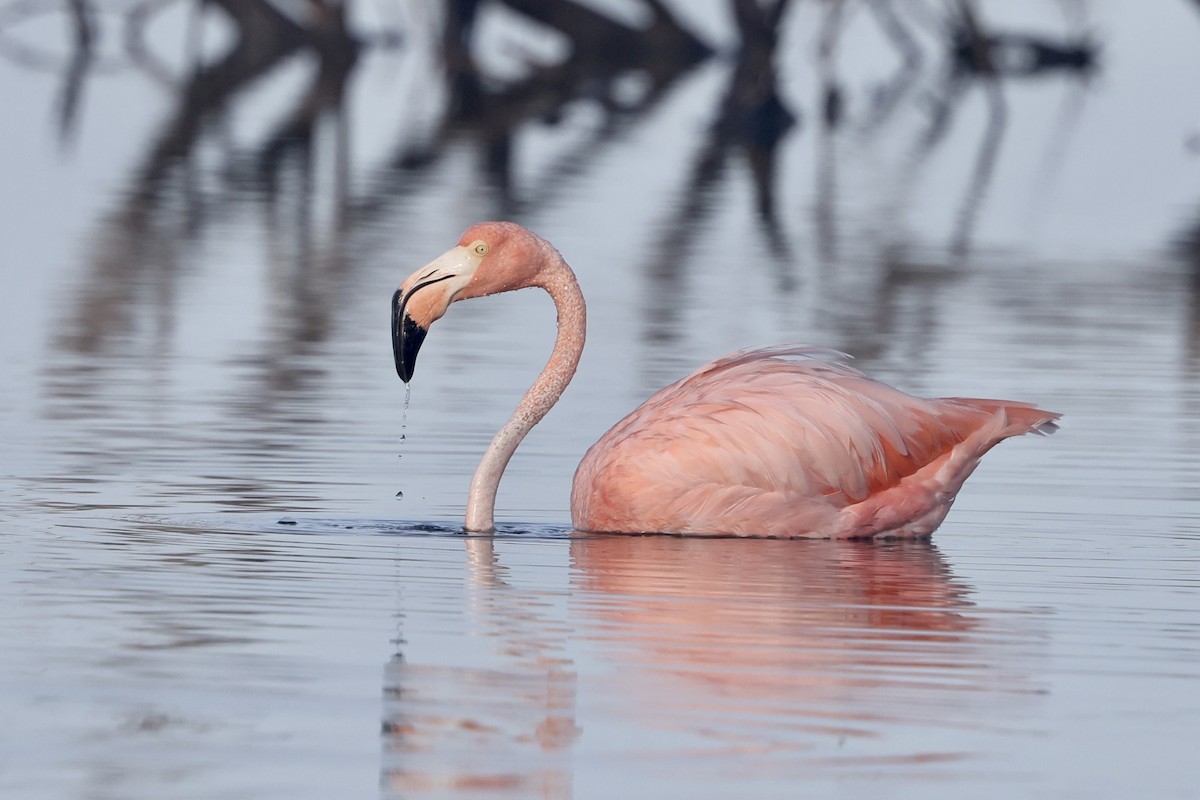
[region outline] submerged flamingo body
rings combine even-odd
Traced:
[[[1060,415],[1022,402],[961,398],[919,399],[872,379],[844,363],[845,356],[830,350],[790,346],[736,352],[659,391],[609,430],[588,450],[575,474],[571,495],[572,523],[581,531],[833,538],[929,535],[942,522],[962,485],[986,452],[1005,438],[1028,433],[1051,433]],[[557,249],[513,223],[482,223],[466,231],[458,246],[406,279],[393,299],[393,339],[398,373],[407,382],[428,328],[454,301],[532,286],[548,290],[558,309],[559,333],[549,362],[490,446],[474,475],[468,500],[466,527],[470,530],[492,530],[496,490],[506,464],[525,434],[550,410],[572,378],[584,345],[586,312],[576,279]]]
[[[960,398],[920,399],[872,379],[842,362],[840,353],[803,347],[780,347],[734,353],[661,390],[604,435],[586,454],[575,476],[571,505],[577,529],[630,532],[644,531],[825,538],[928,535],[942,522],[959,489],[985,453],[1004,438],[1030,432],[1050,432],[1057,416],[1022,403]]]

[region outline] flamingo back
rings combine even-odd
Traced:
[[[697,534],[844,537],[882,534],[925,535],[940,523],[963,482],[986,451],[1006,437],[1029,432],[1050,433],[1059,415],[1017,402],[963,398],[921,399],[874,380],[845,363],[846,356],[831,350],[785,346],[737,352],[711,363],[655,394],[613,427],[586,453],[576,473],[572,493],[573,521],[579,530]]]

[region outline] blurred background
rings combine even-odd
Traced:
[[[5,100],[3,340],[9,378],[0,392],[7,458],[15,475],[123,476],[112,488],[237,505],[376,503],[375,478],[414,488],[405,515],[444,516],[461,497],[395,465],[404,390],[389,377],[384,306],[393,286],[483,218],[515,218],[553,240],[579,272],[591,304],[592,339],[577,386],[529,446],[576,454],[638,400],[706,360],[738,347],[784,341],[814,342],[848,351],[912,391],[1016,394],[1053,405],[1042,386],[949,369],[946,384],[922,374],[933,349],[982,335],[990,369],[1004,371],[1011,347],[1053,361],[1064,340],[1133,333],[1104,321],[1143,301],[1162,341],[1190,377],[1198,362],[1194,266],[1200,215],[1200,121],[1191,102],[1192,76],[1200,66],[1200,4],[1172,0],[1134,9],[1121,2],[735,1],[519,2],[18,0],[0,5],[0,92]],[[540,298],[520,298],[453,315],[423,353],[412,423],[422,425],[433,406],[463,411],[400,456],[434,448],[461,475],[544,359],[553,319]],[[549,465],[551,489],[527,493],[510,504],[554,521],[563,521],[571,458]],[[1020,338],[1030,314],[1057,318],[1049,339]],[[334,472],[346,482],[331,493],[324,479]],[[981,273],[1004,287],[975,287]],[[983,331],[989,321],[1018,338]],[[1065,391],[1069,368],[1052,379]]]
[[[1095,796],[1188,796],[1199,780],[1186,744],[1196,740],[1200,505],[1200,1],[1086,0],[0,0],[0,255],[0,530],[4,703],[25,744],[9,741],[0,789],[15,796],[257,796],[362,790],[400,797],[457,787],[513,796],[610,796],[608,765],[661,735],[678,750],[628,766],[626,796],[664,796],[686,772],[694,795],[786,796],[799,762],[816,789],[875,791],[877,775],[908,777],[891,796],[922,795],[951,778],[977,796],[1010,797],[1037,786]],[[929,547],[817,549],[567,539],[570,475],[588,444],[654,390],[728,350],[802,341],[848,351],[862,368],[914,394],[1012,397],[1066,414],[1056,437],[1011,442],[990,453]],[[394,375],[388,301],[401,279],[451,246],[472,222],[515,219],[553,241],[577,272],[589,302],[589,342],[575,383],[515,456],[500,491],[496,551],[456,536],[473,465],[549,354],[555,315],[544,295],[530,291],[458,305],[430,332],[410,391]],[[506,783],[464,771],[456,757],[483,752],[520,774]],[[778,728],[779,698],[804,696],[788,713],[808,726]],[[780,660],[737,660],[754,648],[783,648]],[[663,619],[680,620],[682,638],[659,639]],[[727,703],[707,706],[710,687],[728,687]],[[647,688],[628,699],[625,669]]]

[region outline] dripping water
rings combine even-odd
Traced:
[[[406,439],[407,417],[410,405],[411,397],[411,384],[405,383],[405,393],[401,421],[401,432],[398,441],[398,450],[402,450],[405,444]],[[395,495],[396,500],[402,500],[404,495],[402,490],[398,490]],[[403,452],[397,452],[397,458],[403,459]]]

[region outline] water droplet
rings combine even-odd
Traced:
[[[403,493],[402,491],[398,491],[395,496],[398,499],[403,499]]]

